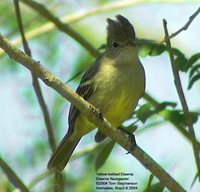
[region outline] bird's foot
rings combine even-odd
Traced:
[[[128,154],[135,149],[136,145],[137,145],[136,141],[135,136],[134,134],[122,128],[120,128],[121,131],[126,133],[127,134],[129,139],[131,140],[129,141],[133,144],[132,145],[130,149],[131,150],[126,153],[127,154]]]
[[[96,114],[100,120],[103,120],[103,115],[99,108],[94,108],[91,104],[90,107],[92,110],[92,112]]]

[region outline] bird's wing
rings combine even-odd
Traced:
[[[100,57],[96,60],[95,64],[92,65],[83,76],[79,85],[76,91],[76,93],[82,97],[86,100],[88,100],[88,99],[97,88],[94,85],[93,78],[98,71],[101,61],[101,57]],[[74,130],[74,126],[76,118],[79,112],[79,110],[72,104],[71,104],[69,112],[68,121],[69,126],[68,133],[69,137],[73,132]]]

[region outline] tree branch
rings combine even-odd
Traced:
[[[162,168],[147,154],[137,145],[132,152],[132,142],[127,138],[126,134],[118,129],[114,128],[105,118],[99,118],[100,114],[92,105],[87,102],[70,88],[62,82],[45,68],[38,62],[37,62],[24,53],[14,46],[4,37],[0,34],[0,46],[11,58],[20,63],[35,74],[39,78],[48,86],[52,88],[56,91],[62,96],[66,99],[73,103],[79,110],[87,116],[88,120],[94,124],[106,135],[112,139],[133,155],[137,159],[159,179],[169,190],[174,191],[184,192],[185,191],[166,171]]]
[[[70,27],[69,25],[63,23],[48,10],[47,11],[46,7],[39,3],[31,0],[19,0],[29,6],[50,21],[54,23],[57,28],[67,34],[78,42],[89,51],[91,55],[95,57],[99,56],[100,53],[84,38]]]
[[[200,180],[200,164],[199,149],[195,135],[194,129],[191,116],[189,112],[188,106],[187,103],[183,90],[179,74],[178,70],[175,63],[173,52],[171,47],[171,43],[169,37],[167,26],[167,21],[165,20],[163,20],[163,25],[165,33],[165,38],[166,44],[170,59],[171,65],[172,70],[174,78],[174,81],[179,98],[180,101],[183,109],[186,122],[188,126],[189,132],[191,136],[192,140],[192,144],[195,158],[197,169],[198,174]]]
[[[53,153],[56,148],[56,145],[53,131],[53,127],[51,122],[49,112],[45,103],[40,86],[38,79],[35,74],[31,72],[33,85],[38,101],[43,114],[44,120],[46,126],[48,137],[49,144],[52,151]],[[23,45],[25,53],[29,56],[31,57],[31,51],[30,49],[24,33],[23,27],[21,14],[18,0],[14,0],[15,11],[17,20],[18,26],[22,40]],[[55,179],[56,183],[55,186],[55,190],[56,192],[58,187],[62,189],[60,190],[61,192],[63,188],[62,180],[62,176],[61,173],[55,173]]]
[[[173,38],[183,31],[188,29],[188,28],[195,18],[200,12],[200,6],[195,13],[190,16],[188,22],[181,28],[175,32],[168,36],[168,39],[172,39]],[[164,39],[161,43],[161,44],[167,40]]]
[[[0,156],[0,166],[4,172],[7,176],[10,182],[18,189],[20,189],[21,192],[29,192],[28,188],[27,188],[23,182],[17,175],[7,164]]]
[[[38,101],[43,114],[44,119],[47,130],[49,142],[50,146],[52,151],[54,151],[56,147],[53,131],[53,127],[51,122],[49,113],[43,97],[42,93],[37,77],[32,73],[31,73],[32,75],[33,85]],[[19,30],[21,35],[23,45],[25,53],[31,57],[31,51],[29,47],[24,34],[22,21],[21,16],[20,9],[19,5],[18,0],[14,0],[14,1],[16,16],[17,21]]]

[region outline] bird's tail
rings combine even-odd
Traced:
[[[75,139],[77,140],[71,141],[69,140],[69,136],[67,133],[52,155],[48,163],[48,169],[59,171],[62,171],[65,167],[67,164],[74,150],[81,138]]]

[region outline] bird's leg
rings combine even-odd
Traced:
[[[123,127],[119,127],[119,129],[123,132],[125,132],[128,136],[128,137],[130,140],[132,144],[132,146],[130,150],[130,152],[129,150],[126,154],[130,153],[131,150],[132,152],[135,148],[137,144],[136,141],[135,136],[132,132],[126,131],[128,130],[121,128]]]
[[[99,108],[94,108],[91,104],[90,107],[92,110],[92,112],[97,114],[99,119],[102,120],[103,120],[103,115]]]
[[[98,116],[99,119],[102,120],[103,120],[103,115],[101,111],[99,111],[101,110],[97,108]]]

